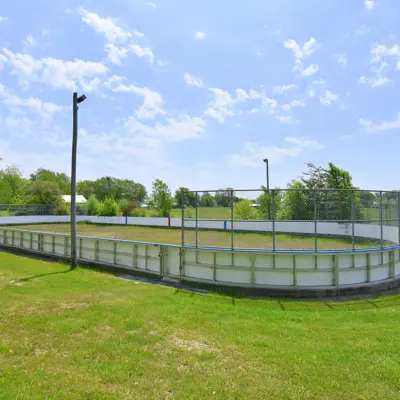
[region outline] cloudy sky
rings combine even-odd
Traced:
[[[258,187],[265,182],[262,158],[270,158],[271,186],[281,187],[302,172],[306,161],[324,165],[331,161],[351,171],[355,184],[366,189],[398,189],[400,112],[400,27],[398,23],[400,4],[399,0],[301,0],[252,0],[248,1],[182,0],[81,0],[14,0],[0,4],[0,155],[3,164],[18,164],[26,174],[39,167],[70,173],[71,103],[73,90],[87,94],[87,100],[80,105],[79,164],[78,179],[91,179],[105,175],[134,179],[149,187],[155,178],[163,178],[173,189],[185,185],[193,189],[209,189],[231,186],[237,188]]]

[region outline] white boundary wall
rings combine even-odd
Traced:
[[[78,236],[78,261],[121,268],[133,272],[144,272],[160,277],[172,277],[177,279],[219,285],[259,288],[286,288],[291,287],[302,288],[333,287],[340,288],[349,285],[360,285],[400,278],[400,253],[399,246],[381,250],[358,250],[354,252],[334,252],[302,253],[296,252],[272,253],[252,251],[233,251],[218,249],[194,249],[177,246]],[[56,257],[70,258],[70,237],[67,235],[0,227],[0,246]]]
[[[85,221],[102,224],[122,224],[143,226],[172,227],[182,227],[182,222],[181,218],[174,218],[124,217],[77,216],[77,222],[81,222]],[[45,223],[66,223],[70,222],[70,216],[14,216],[10,217],[0,217],[0,225],[38,224]],[[315,232],[315,223],[308,221],[275,221],[275,233],[284,233],[307,234],[313,235]],[[352,223],[344,223],[317,221],[317,235],[348,236],[352,236]],[[233,231],[272,232],[273,228],[272,222],[268,221],[233,221]],[[381,226],[377,225],[354,223],[354,237],[380,239],[381,237]],[[197,227],[199,229],[231,230],[231,222],[228,220],[198,220]],[[399,244],[399,228],[394,226],[383,226],[382,233],[382,239],[393,243],[394,244]],[[196,228],[196,222],[195,220],[185,219],[185,228]]]

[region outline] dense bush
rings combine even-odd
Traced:
[[[146,211],[144,208],[135,208],[130,212],[129,216],[136,217],[146,217],[147,212]]]
[[[69,215],[70,213],[70,204],[69,204],[65,202],[60,203],[62,204],[56,205],[53,209],[53,215]]]
[[[87,210],[87,214],[90,216],[94,216],[98,215],[98,214],[101,204],[97,199],[95,196],[90,196],[86,204]]]
[[[101,216],[119,216],[123,215],[118,204],[113,198],[106,198],[103,203],[102,202],[98,210],[98,215]]]
[[[240,201],[234,205],[234,215],[235,219],[242,220],[248,220],[257,219],[257,211],[252,207],[252,203],[248,200],[242,200]]]
[[[125,199],[121,199],[118,203],[123,216],[130,216],[135,209],[139,209],[141,207],[139,203],[135,201],[129,201]]]

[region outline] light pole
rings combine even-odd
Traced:
[[[267,203],[268,215],[268,219],[271,219],[270,201],[270,197],[269,174],[269,162],[267,158],[263,160],[266,165],[266,179],[268,196]]]
[[[84,94],[78,97],[77,93],[75,91],[73,94],[73,125],[72,148],[71,177],[71,267],[72,269],[76,268],[77,264],[77,254],[76,231],[76,175],[77,153],[78,129],[78,104],[84,101],[87,98]]]

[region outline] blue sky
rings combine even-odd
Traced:
[[[352,172],[354,183],[362,188],[388,190],[398,188],[396,173],[400,166],[398,154],[400,121],[399,91],[400,73],[400,3],[396,0],[358,0],[346,1],[287,0],[213,1],[153,0],[77,1],[16,0],[0,4],[0,155],[3,164],[18,164],[26,175],[40,167],[70,173],[72,91],[84,92],[88,98],[79,109],[78,179],[92,179],[105,175],[132,179],[149,187],[154,179],[162,178],[174,189],[182,185],[195,189],[212,189],[221,187],[256,188],[265,183],[263,158],[270,158],[271,186],[282,187],[303,172],[306,160],[325,165],[330,161]]]

